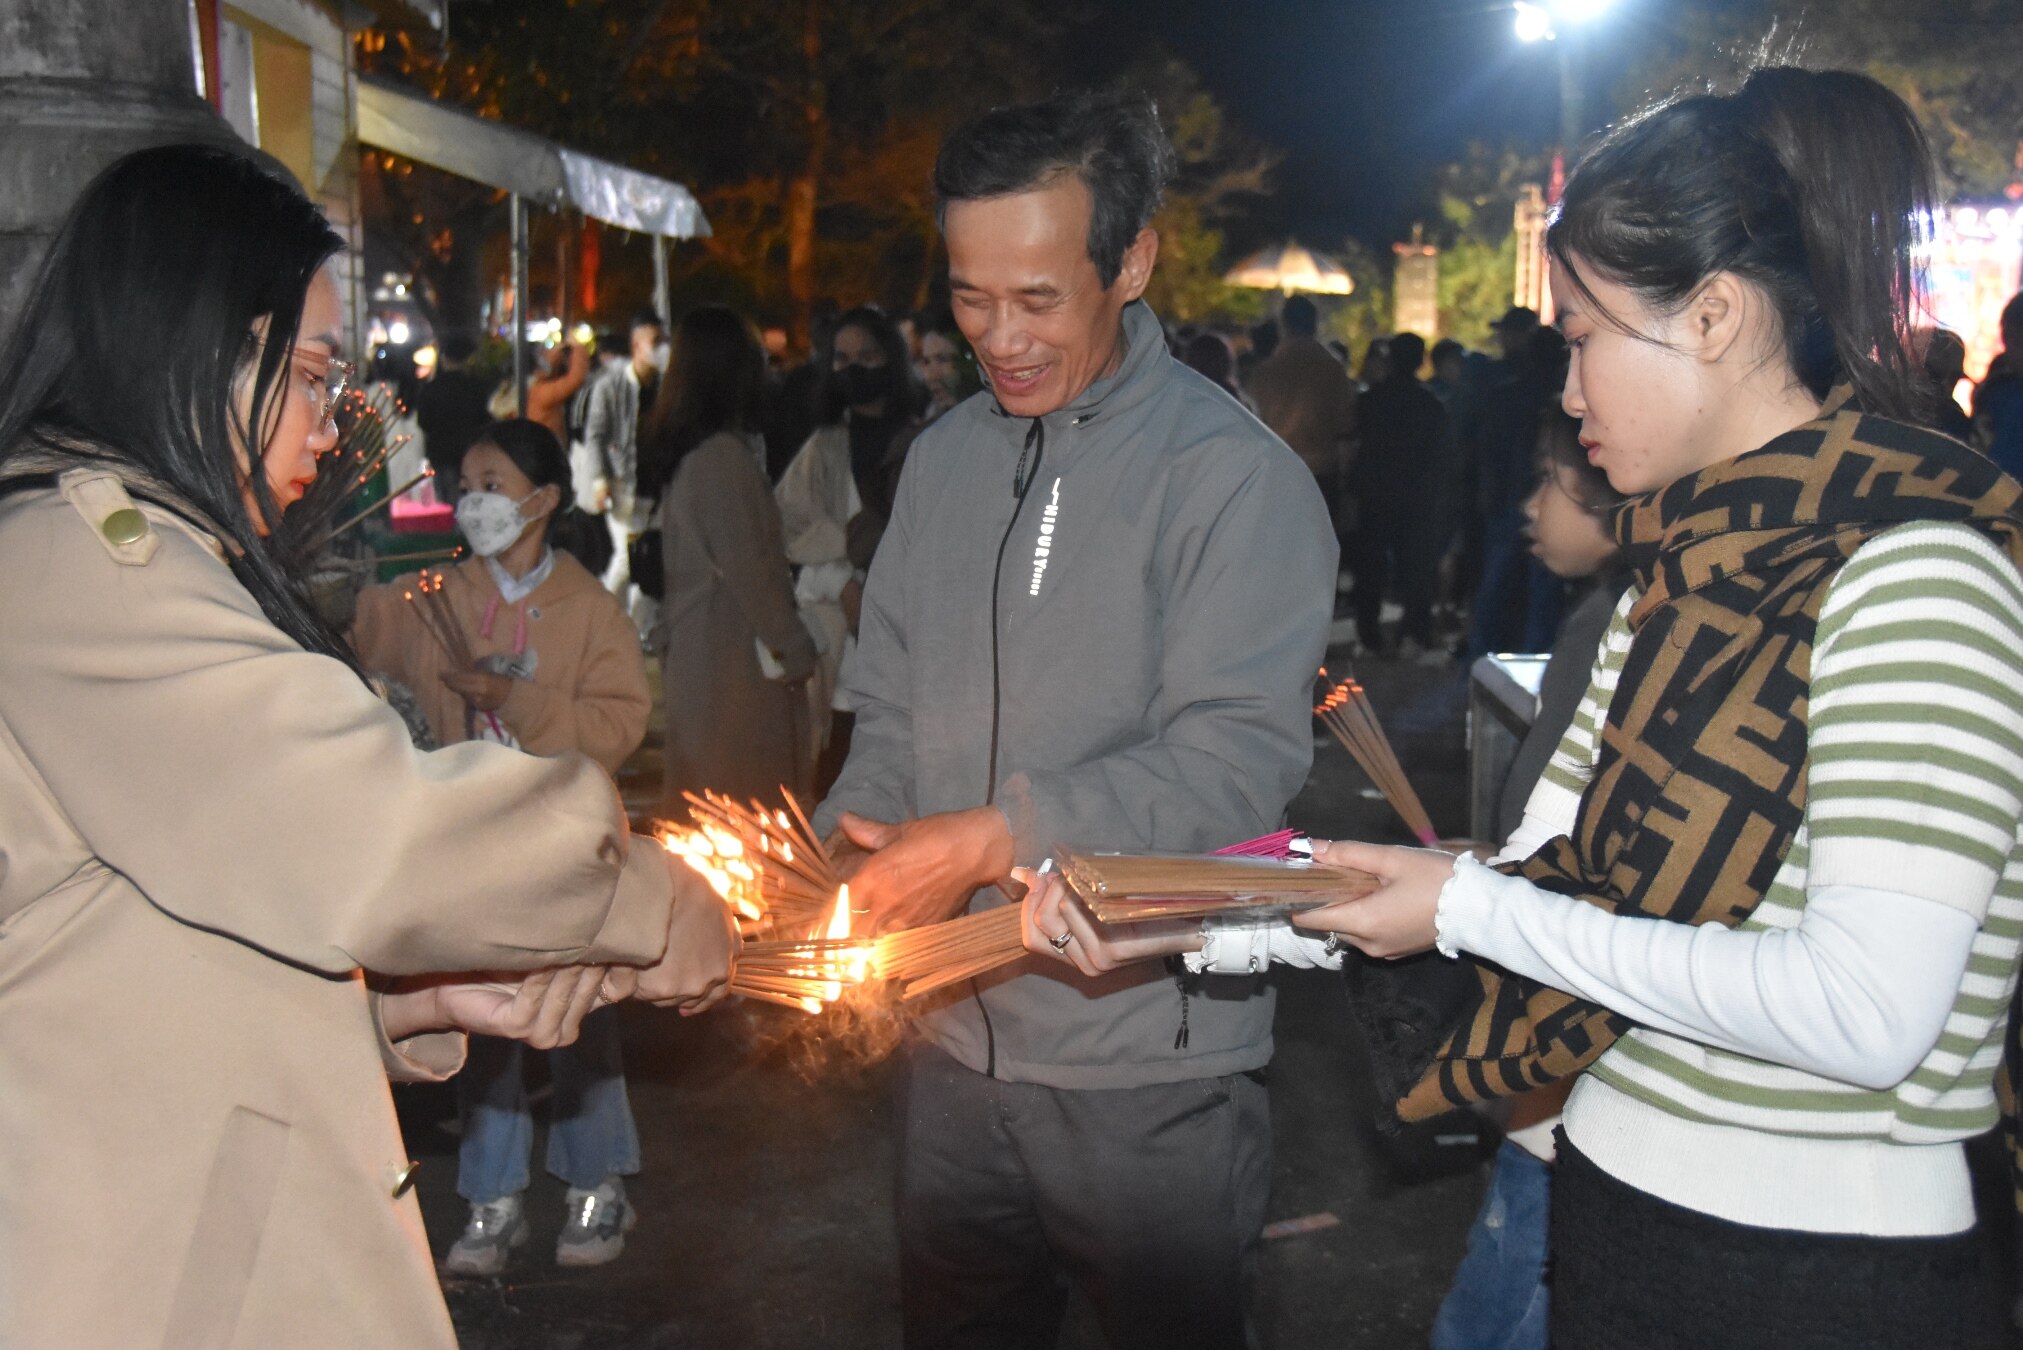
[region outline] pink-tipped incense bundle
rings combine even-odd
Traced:
[[[1439,837],[1421,800],[1408,781],[1397,756],[1379,722],[1364,688],[1352,676],[1334,684],[1314,711],[1340,743],[1344,746],[1418,841],[1425,846],[1435,846]],[[1327,671],[1323,668],[1320,675],[1326,679]]]

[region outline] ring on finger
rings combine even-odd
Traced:
[[[1073,940],[1073,935],[1071,931],[1049,938],[1049,943],[1057,953],[1064,953],[1069,945]]]
[[[1339,955],[1343,950],[1343,945],[1340,933],[1330,932],[1326,936],[1323,945],[1323,953],[1329,956]]]

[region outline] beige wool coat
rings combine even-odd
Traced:
[[[461,1037],[440,1034],[388,1045],[365,975],[524,968],[567,962],[651,962],[664,947],[673,878],[659,849],[631,837],[608,777],[586,758],[541,759],[491,744],[416,753],[399,718],[338,661],[304,652],[266,619],[209,537],[150,506],[139,519],[119,479],[101,470],[71,470],[52,488],[0,495],[0,1346],[22,1350],[453,1346],[386,1080],[442,1077],[461,1061]]]

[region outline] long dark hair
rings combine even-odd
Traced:
[[[886,377],[885,418],[903,419],[916,415],[925,402],[925,393],[916,380],[906,340],[895,321],[877,306],[865,305],[850,310],[837,319],[833,333],[838,337],[847,329],[855,327],[867,333],[885,356],[884,372]],[[816,397],[817,421],[827,427],[841,422],[847,409],[833,363],[834,341],[832,337],[829,361],[820,368]]]
[[[258,531],[243,499],[248,481],[262,518],[278,528],[282,513],[260,466],[261,451],[279,424],[302,309],[315,275],[344,243],[298,188],[241,154],[212,146],[180,145],[137,151],[112,164],[84,190],[52,244],[0,360],[0,462],[44,448],[137,469],[179,499],[159,503],[173,511],[187,503],[224,534],[233,572],[273,623],[301,646],[357,666],[347,644],[323,623],[302,591],[297,561]],[[242,423],[232,391],[250,376],[250,414]],[[242,476],[234,454],[234,440],[250,449],[251,474]],[[265,340],[253,341],[254,324],[267,320]]]
[[[1913,251],[1930,219],[1934,188],[1929,146],[1912,113],[1896,95],[1865,75],[1772,66],[1756,71],[1734,95],[1694,97],[1662,107],[1618,128],[1581,162],[1567,184],[1558,219],[1546,236],[1550,251],[1584,289],[1581,266],[1628,287],[1661,312],[1683,306],[1714,273],[1728,271],[1758,286],[1778,315],[1789,366],[1816,397],[1843,380],[1852,384],[1863,409],[1899,419],[1918,420],[1925,396],[1910,342],[1913,312],[1921,287]]]
[[[685,456],[710,437],[722,431],[737,431],[755,425],[765,374],[765,352],[749,321],[725,306],[702,306],[684,315],[673,332],[668,376],[663,380],[641,437],[638,475],[641,494],[656,497],[673,478]]]
[[[572,555],[595,575],[602,573],[609,564],[616,547],[606,526],[577,507],[570,461],[550,428],[529,418],[514,418],[491,423],[472,440],[472,447],[489,444],[506,456],[538,489],[554,485],[560,492],[560,504],[542,520],[547,543]]]

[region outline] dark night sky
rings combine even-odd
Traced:
[[[1457,159],[1471,140],[1536,150],[1556,139],[1558,70],[1552,44],[1521,45],[1513,35],[1511,5],[1485,0],[1096,0],[1101,14],[1091,40],[1110,51],[1141,50],[1147,37],[1161,40],[1192,65],[1232,118],[1284,152],[1276,198],[1260,209],[1255,234],[1293,233],[1323,249],[1352,234],[1377,245],[1401,235],[1433,205],[1424,188],[1437,166]],[[1671,0],[1621,0],[1590,31],[1589,112],[1603,120],[1615,76]]]

